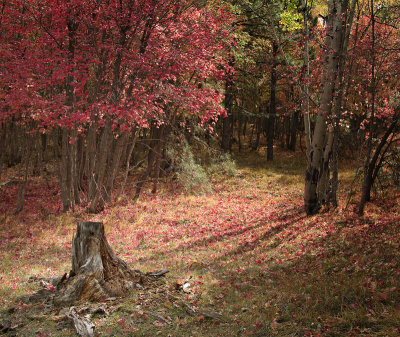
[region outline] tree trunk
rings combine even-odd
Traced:
[[[267,160],[272,162],[273,158],[273,154],[274,132],[276,112],[276,96],[277,76],[276,71],[277,65],[277,56],[279,45],[273,40],[273,63],[271,68],[270,99],[270,105],[268,122],[267,145]]]
[[[127,152],[126,159],[126,163],[125,167],[124,178],[119,191],[117,195],[115,200],[118,199],[118,198],[122,193],[126,184],[130,168],[130,162],[133,151],[136,144],[136,142],[138,135],[139,132],[135,130],[133,134],[133,139]]]
[[[309,33],[307,12],[308,0],[302,0],[303,13],[304,27],[304,32],[303,32],[305,40],[304,49],[304,66],[305,70],[304,85],[304,89],[302,95],[302,105],[304,120],[304,124],[306,147],[306,155],[308,163],[310,160],[309,156],[311,151],[311,130],[309,98],[309,80],[310,76],[309,59]]]
[[[109,156],[110,150],[110,146],[112,139],[112,129],[111,120],[107,120],[102,133],[98,150],[96,158],[96,163],[94,169],[94,177],[95,189],[93,197],[90,201],[89,211],[92,213],[96,213],[97,211],[102,210],[104,203],[104,178],[106,173],[107,161]],[[102,197],[103,199],[100,204],[99,201]]]
[[[296,108],[292,115],[292,117],[290,123],[291,123],[290,128],[290,140],[288,149],[294,152],[295,152],[296,148],[296,143],[298,126],[299,116],[300,111],[297,109]]]
[[[337,206],[337,193],[339,181],[338,176],[338,155],[337,151],[339,146],[340,124],[341,115],[344,110],[344,105],[343,98],[344,96],[346,101],[348,95],[344,95],[344,81],[345,77],[344,75],[348,52],[348,47],[354,14],[357,1],[356,0],[352,0],[350,10],[346,19],[346,25],[341,56],[339,60],[338,70],[338,74],[335,85],[335,93],[333,101],[332,115],[333,129],[333,135],[332,154],[329,165],[332,173],[332,177],[330,180],[330,188],[328,196],[327,203],[336,208]],[[347,75],[346,79],[349,85],[351,82],[351,76]],[[350,71],[346,74],[351,74],[351,71]]]
[[[90,202],[93,198],[95,194],[96,188],[96,183],[95,179],[94,174],[96,159],[96,154],[98,150],[97,147],[97,137],[96,133],[97,125],[94,115],[90,118],[95,120],[89,127],[87,139],[86,154],[86,167],[87,189],[87,201]]]
[[[241,139],[241,134],[242,120],[242,116],[240,115],[239,114],[238,123],[237,133],[238,137],[238,150],[240,153],[242,148]]]
[[[70,178],[70,170],[69,139],[69,131],[66,127],[62,131],[62,136],[61,157],[60,166],[59,170],[61,191],[61,195],[63,207],[63,211],[66,212],[70,209],[72,201],[71,201]]]
[[[320,172],[320,176],[318,186],[318,194],[320,204],[325,204],[327,202],[330,191],[329,181],[330,173],[330,169],[329,164],[331,159],[333,143],[334,139],[334,132],[332,127],[330,127],[329,132],[327,138],[327,142],[324,147],[324,152],[321,164]]]
[[[134,285],[143,281],[141,272],[130,269],[126,263],[115,255],[108,242],[105,236],[103,223],[86,221],[78,223],[76,235],[72,240],[72,268],[68,278],[64,277],[64,280],[58,284],[56,293],[54,299],[54,304],[60,306],[68,306],[75,302],[94,301],[104,300],[109,297],[121,296],[125,295]]]
[[[111,202],[111,196],[116,176],[117,176],[120,166],[121,159],[123,151],[125,150],[127,141],[129,137],[129,133],[130,132],[126,131],[121,134],[115,142],[115,146],[112,157],[112,163],[110,169],[108,173],[106,185],[106,192],[104,198],[99,200],[100,208],[103,208],[104,204],[104,201]]]
[[[19,175],[21,180],[19,189],[18,190],[18,199],[16,208],[14,214],[17,214],[23,210],[25,199],[25,193],[27,182],[29,167],[30,158],[32,149],[31,146],[31,138],[29,135],[25,135],[24,153],[20,169],[20,171],[22,170],[22,166],[25,165],[23,179],[21,173]]]
[[[0,179],[1,177],[3,165],[4,160],[6,151],[6,134],[7,130],[6,127],[6,123],[1,123],[0,134],[0,148],[4,150],[0,152]]]
[[[395,117],[391,124],[381,139],[380,142],[375,150],[374,154],[371,159],[366,164],[364,175],[364,179],[362,187],[362,194],[358,210],[358,214],[362,215],[364,211],[365,203],[370,200],[370,192],[379,169],[378,160],[389,137],[394,130],[396,126],[398,121],[398,117]]]
[[[222,150],[226,153],[231,151],[232,135],[232,116],[233,94],[232,90],[233,86],[233,74],[229,69],[225,83],[225,94],[224,105],[226,110],[227,116],[222,120],[223,124],[222,137]],[[233,68],[234,62],[232,56],[229,61],[229,66]]]
[[[152,192],[154,195],[157,191],[158,183],[160,175],[160,172],[162,157],[163,148],[165,147],[165,141],[168,133],[167,126],[163,125],[164,126],[160,126],[159,139],[159,140],[156,146],[155,157],[154,177]]]
[[[317,213],[321,205],[321,201],[318,192],[318,185],[321,178],[325,175],[321,171],[324,167],[323,165],[326,140],[327,127],[326,123],[327,117],[331,114],[332,104],[332,96],[335,90],[335,85],[339,70],[339,64],[343,67],[343,62],[339,62],[342,56],[343,46],[343,39],[346,32],[346,25],[343,21],[343,17],[347,12],[349,4],[347,0],[342,0],[337,2],[329,0],[329,11],[325,44],[326,50],[322,80],[322,85],[323,89],[320,96],[320,104],[310,151],[308,158],[308,162],[305,179],[305,185],[304,198],[306,214],[311,215]]]
[[[150,141],[147,159],[148,164],[146,170],[140,178],[136,186],[135,197],[134,195],[134,200],[137,200],[139,197],[144,184],[147,180],[149,176],[150,176],[153,169],[153,165],[155,160],[157,149],[156,150],[157,144],[158,140],[159,142],[160,131],[161,127],[156,127],[158,126],[153,125],[151,129],[150,136],[151,140]]]
[[[256,151],[258,149],[260,141],[260,139],[263,127],[262,122],[263,124],[263,119],[262,117],[258,117],[254,120],[256,121],[256,139],[254,143],[253,145],[252,143],[252,150]],[[263,115],[262,114],[262,108],[260,105],[259,112],[259,116]]]

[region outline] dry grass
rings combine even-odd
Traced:
[[[238,162],[238,174],[226,180],[216,174],[213,178],[214,192],[203,195],[172,194],[166,190],[158,196],[144,193],[137,203],[132,203],[126,194],[118,204],[101,214],[88,216],[83,210],[68,214],[54,214],[58,211],[57,197],[49,190],[48,209],[34,198],[44,198],[45,191],[39,195],[34,193],[40,181],[28,191],[26,211],[18,216],[7,214],[0,217],[1,276],[0,285],[2,317],[18,327],[11,332],[20,336],[62,336],[75,335],[70,322],[54,320],[59,311],[39,305],[24,305],[15,301],[19,296],[39,289],[38,285],[26,282],[30,276],[59,276],[69,270],[71,237],[77,221],[81,219],[104,221],[110,244],[118,254],[134,268],[146,271],[169,269],[170,273],[154,287],[135,290],[127,298],[118,300],[109,305],[116,310],[108,316],[98,315],[93,318],[100,336],[389,336],[398,336],[400,324],[400,235],[398,211],[398,195],[394,192],[384,200],[380,199],[369,205],[362,219],[342,210],[354,170],[348,165],[342,173],[341,207],[310,218],[305,217],[302,207],[303,176],[305,165],[302,154],[282,153],[271,163],[260,159],[260,154],[254,153]],[[190,277],[191,288],[188,294],[176,289],[176,283]],[[168,325],[154,315],[168,319]],[[190,314],[189,308],[196,310],[197,314]],[[15,191],[11,188],[7,192],[10,196]]]

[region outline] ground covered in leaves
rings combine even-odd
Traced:
[[[59,196],[56,183],[33,179],[28,183],[25,211],[12,216],[12,204],[15,200],[17,185],[8,185],[0,190],[0,334],[12,336],[75,336],[76,332],[69,317],[71,312],[88,317],[95,326],[95,335],[105,336],[396,336],[400,334],[400,220],[399,194],[395,189],[384,195],[380,194],[367,208],[364,217],[354,215],[352,199],[346,209],[348,190],[354,173],[351,166],[342,168],[340,208],[307,218],[304,213],[302,199],[304,164],[300,155],[285,153],[272,164],[251,156],[238,161],[237,174],[231,178],[215,175],[212,180],[213,192],[203,195],[182,194],[176,190],[172,193],[169,185],[156,196],[146,193],[134,204],[127,194],[102,214],[89,215],[82,209],[66,214],[60,214]],[[96,304],[80,304],[73,308],[55,308],[44,302],[24,304],[20,299],[42,287],[51,287],[50,283],[36,279],[61,276],[70,269],[72,234],[79,220],[103,220],[110,245],[131,267],[145,272],[166,269],[171,272],[151,284],[139,285],[124,299],[112,298]],[[356,203],[357,193],[352,197]]]

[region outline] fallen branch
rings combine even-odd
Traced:
[[[145,274],[148,276],[159,277],[163,276],[169,272],[169,270],[158,270],[160,271],[148,272]]]
[[[155,313],[150,312],[148,311],[144,311],[144,313],[150,315],[167,324],[171,324],[171,321]]]

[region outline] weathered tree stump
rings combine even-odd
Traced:
[[[57,286],[57,289],[53,300],[55,305],[62,306],[66,306],[78,301],[99,301],[111,297],[124,296],[136,283],[142,283],[143,274],[139,271],[130,269],[126,263],[115,255],[107,241],[105,236],[103,223],[99,222],[94,222],[84,221],[78,223],[76,235],[72,240],[72,267],[68,278],[65,276]]]

